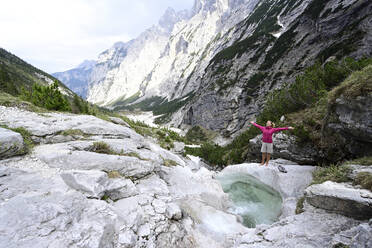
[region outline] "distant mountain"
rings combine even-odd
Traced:
[[[85,60],[84,62],[80,64],[77,68],[66,71],[67,72],[53,73],[52,75],[57,78],[61,81],[65,83],[67,87],[68,87],[73,91],[85,99],[87,97],[88,85],[92,71],[97,62],[93,60]]]
[[[261,111],[267,94],[274,89],[279,88],[286,82],[291,83],[302,70],[316,61],[323,62],[334,57],[341,58],[348,56],[356,58],[372,55],[372,2],[366,0],[196,0],[191,11],[176,12],[169,8],[158,24],[147,30],[131,42],[114,46],[100,55],[86,80],[87,89],[87,99],[91,102],[118,109],[136,109],[152,110],[158,115],[163,115],[160,121],[170,121],[174,126],[187,125],[197,125],[229,135],[235,133],[248,125],[249,121]]]
[[[43,71],[33,66],[14,55],[2,48],[0,48],[0,91],[4,91],[13,95],[19,94],[22,87],[31,88],[34,83],[37,83],[43,85],[51,85],[54,81],[58,81],[60,88],[61,92],[66,95],[71,97],[75,94],[71,90],[58,80],[54,77]]]

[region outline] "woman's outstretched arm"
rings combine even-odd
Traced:
[[[262,131],[264,128],[264,127],[259,125],[252,121],[250,123],[258,128]]]
[[[273,131],[276,132],[287,130],[293,130],[294,128],[290,126],[290,127],[277,128],[273,128]]]

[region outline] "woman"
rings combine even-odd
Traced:
[[[273,153],[273,144],[272,137],[273,133],[281,131],[290,129],[291,131],[294,127],[274,128],[275,124],[270,121],[267,121],[266,126],[266,127],[261,126],[257,124],[252,121],[251,124],[257,127],[261,130],[263,134],[262,139],[262,145],[261,149],[262,155],[262,160],[261,165],[264,165],[266,159],[266,165],[267,167],[270,159],[271,153]]]

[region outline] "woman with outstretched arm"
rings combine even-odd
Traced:
[[[251,121],[251,124],[259,128],[263,134],[262,139],[262,145],[261,149],[262,155],[262,160],[261,165],[264,165],[266,159],[266,165],[267,167],[269,162],[272,152],[273,154],[273,144],[272,137],[273,133],[281,131],[290,129],[291,130],[295,128],[291,127],[275,128],[275,124],[269,120],[268,120],[265,127],[259,125]]]

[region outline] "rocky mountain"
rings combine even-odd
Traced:
[[[138,38],[130,42],[127,50],[115,46],[102,54],[93,69],[88,91],[88,100],[97,104],[117,108],[141,108],[145,110],[154,110],[163,115],[162,121],[170,121],[174,126],[187,125],[200,125],[208,129],[217,131],[229,136],[244,128],[250,120],[261,111],[266,94],[271,90],[282,86],[284,82],[292,82],[298,73],[316,61],[324,62],[331,57],[343,58],[348,55],[357,58],[371,55],[371,1],[341,0],[324,1],[316,0],[261,0],[196,0],[192,11],[176,13],[169,9],[158,25],[146,31]]]
[[[96,61],[92,60],[87,60],[82,63],[76,68],[68,71],[68,73],[53,73],[52,75],[60,80],[65,83],[67,87],[68,87],[73,91],[82,97],[85,98],[87,97],[88,85],[88,81],[90,80],[90,76],[92,72],[93,67],[96,65]]]
[[[71,97],[75,94],[71,90],[58,80],[54,77],[43,71],[29,64],[15,55],[12,54],[0,47],[0,92],[2,91],[14,95],[18,95],[20,92],[22,87],[28,89],[32,87],[32,85],[36,83],[42,85],[51,85],[54,81],[58,81],[59,88],[63,94]]]

